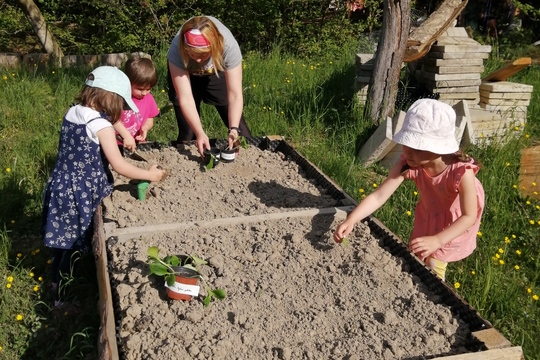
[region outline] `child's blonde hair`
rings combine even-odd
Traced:
[[[189,56],[185,56],[187,47],[193,53],[199,55],[211,53],[212,61],[217,71],[224,71],[224,63],[223,59],[224,45],[224,39],[214,23],[208,18],[204,16],[198,16],[188,20],[183,26],[179,38],[179,50],[182,56],[184,67],[187,67],[190,59]],[[195,48],[185,44],[184,35],[187,32],[193,29],[198,29],[210,43],[210,47],[204,48]]]

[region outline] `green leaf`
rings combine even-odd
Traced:
[[[165,264],[154,262],[156,263],[152,263],[149,265],[150,269],[150,273],[153,274],[160,276],[164,276],[170,273],[169,269],[164,265]]]
[[[214,156],[215,155],[211,154],[210,159],[207,165],[206,166],[206,170],[209,170],[213,168],[214,166]]]
[[[176,278],[174,274],[168,274],[165,278],[166,282],[169,286],[173,286],[175,284],[176,280]]]
[[[209,292],[209,294],[210,294],[216,298],[216,299],[221,300],[225,299],[226,296],[226,292],[224,290],[220,289],[215,289]]]
[[[203,303],[205,307],[208,307],[209,306],[211,299],[211,295],[209,294],[204,298]]]
[[[201,265],[205,265],[208,263],[205,260],[194,255],[190,255],[190,257],[195,265],[196,266]]]
[[[183,267],[189,269],[193,270],[198,273],[199,273],[198,269],[194,266],[190,264],[187,264],[183,265]]]
[[[158,256],[159,250],[159,248],[155,246],[151,246],[153,247],[148,248],[147,253],[148,258],[159,259],[159,254]]]
[[[177,266],[181,263],[180,262],[179,258],[175,255],[169,255],[164,258],[163,261],[164,262],[169,265],[173,266]]]
[[[345,246],[349,245],[349,240],[347,238],[343,238],[341,243],[344,247]]]

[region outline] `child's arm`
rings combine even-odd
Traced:
[[[123,145],[128,151],[132,152],[136,150],[136,145],[135,140],[133,137],[126,128],[122,122],[123,121],[117,121],[113,126],[117,133],[122,137],[123,141]]]
[[[409,247],[419,258],[423,260],[448,243],[462,234],[476,222],[477,216],[477,198],[475,180],[475,176],[472,169],[466,169],[462,177],[461,182],[458,188],[460,204],[462,215],[448,227],[434,236],[427,236],[415,238],[410,241]]]
[[[154,119],[152,118],[148,118],[141,127],[141,128],[138,135],[136,135],[135,140],[140,141],[146,141],[147,134],[149,130],[153,127],[154,123]]]
[[[157,165],[152,165],[149,170],[139,168],[125,161],[120,152],[116,143],[115,133],[112,127],[107,127],[98,131],[96,134],[100,142],[100,145],[107,159],[115,171],[124,176],[134,179],[154,181],[160,181],[164,175],[165,171],[157,168]]]
[[[334,234],[334,239],[337,243],[341,243],[343,239],[353,230],[355,224],[374,212],[384,204],[404,180],[404,178],[401,174],[401,164],[399,160],[393,166],[388,176],[381,185],[372,193],[367,196],[347,217],[337,228]]]

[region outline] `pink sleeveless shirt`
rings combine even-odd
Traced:
[[[413,180],[418,188],[420,199],[416,207],[415,213],[414,224],[410,239],[414,239],[421,236],[430,236],[435,235],[445,229],[461,216],[461,211],[459,195],[459,186],[466,169],[472,169],[476,175],[479,167],[472,162],[459,162],[450,165],[442,172],[436,176],[431,177],[420,167],[409,169],[405,174],[405,178]],[[434,258],[442,261],[449,262],[460,260],[470,255],[476,247],[476,239],[484,206],[484,190],[479,180],[475,178],[477,201],[477,215],[476,222],[460,236],[454,239],[431,255]],[[403,165],[407,164],[402,154],[399,162]]]

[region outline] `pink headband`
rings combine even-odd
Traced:
[[[196,29],[191,29],[184,34],[184,40],[187,45],[191,47],[200,48],[210,47],[210,43],[206,37],[202,34],[200,30]]]

